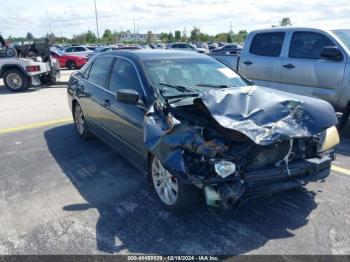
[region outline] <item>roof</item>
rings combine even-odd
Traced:
[[[293,31],[296,30],[301,31],[306,30],[325,31],[329,31],[329,29],[316,27],[307,27],[289,26],[277,26],[275,27],[264,28],[255,30],[251,31],[253,32],[264,32],[283,31],[285,32],[293,30]]]
[[[170,58],[168,59],[185,58],[197,58],[212,59],[208,56],[203,54],[201,54],[194,52],[189,51],[167,50],[154,50],[142,49],[140,50],[128,50],[112,51],[107,53],[110,55],[120,55],[124,57],[136,59],[141,60],[152,60],[163,59]]]

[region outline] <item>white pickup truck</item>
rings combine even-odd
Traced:
[[[331,103],[337,111],[343,113],[340,123],[340,127],[344,126],[350,114],[350,30],[325,30],[314,28],[281,27],[254,31],[249,34],[246,40],[242,51],[239,55],[211,54],[211,56],[248,78],[257,85],[269,87],[280,90],[293,93],[297,93],[321,98]]]

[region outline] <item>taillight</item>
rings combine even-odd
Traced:
[[[26,71],[29,72],[36,72],[40,71],[40,66],[26,66]]]

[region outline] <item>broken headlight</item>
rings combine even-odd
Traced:
[[[324,152],[333,148],[339,144],[340,140],[338,131],[336,127],[334,126],[330,128],[329,128],[322,133],[321,138],[319,152]]]
[[[215,164],[215,170],[216,174],[223,178],[225,178],[231,175],[235,172],[236,172],[236,164],[232,163],[233,162],[222,160],[224,161],[220,161]]]

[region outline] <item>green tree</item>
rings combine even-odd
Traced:
[[[102,37],[102,38],[109,39],[112,37],[112,31],[110,29],[106,29],[104,32],[104,33]]]
[[[190,40],[193,42],[199,42],[200,40],[201,33],[199,28],[196,27],[195,26],[191,32]]]
[[[32,33],[30,32],[28,32],[26,36],[26,39],[30,41],[34,40],[34,37]]]
[[[281,18],[283,19],[279,22],[280,26],[291,26],[292,25],[291,20],[289,17],[283,17],[285,18]]]
[[[154,42],[154,36],[152,32],[153,31],[148,31],[147,34],[146,40],[147,44],[150,44]]]
[[[104,44],[111,44],[117,42],[118,37],[116,32],[111,33],[113,32],[109,29],[106,29],[104,32],[103,36],[102,37],[101,42]]]
[[[181,41],[181,31],[177,30],[176,32],[175,30],[175,40],[177,41]]]
[[[210,40],[211,38],[208,34],[200,33],[200,41],[205,42],[211,41]]]
[[[168,40],[168,36],[169,38],[168,33],[166,33],[162,32],[161,34],[160,32],[160,40],[163,42],[167,42]]]
[[[172,32],[169,32],[167,41],[169,42],[167,43],[173,43],[175,40],[174,36]]]
[[[97,42],[97,38],[95,34],[96,33],[94,33],[90,30],[88,30],[88,31],[85,36],[86,36],[86,42],[90,44],[95,43]]]
[[[233,42],[231,33],[230,33],[228,34],[227,35],[227,41],[226,39],[227,43],[232,43]]]

